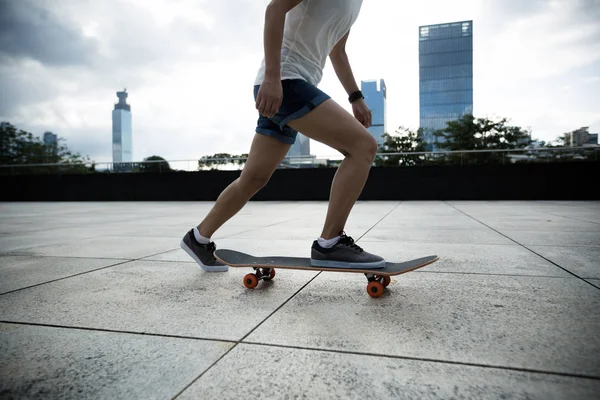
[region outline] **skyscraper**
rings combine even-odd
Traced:
[[[457,120],[464,114],[473,113],[473,50],[472,21],[462,21],[450,23],[423,26],[419,26],[419,67],[420,89],[420,126],[424,131],[424,138],[428,150],[434,150],[436,139],[433,135],[433,131],[446,128],[446,121]]]
[[[379,81],[373,80],[361,81],[361,90],[365,98],[365,101],[368,107],[372,112],[372,125],[367,129],[374,137],[379,145],[383,145],[383,134],[387,132],[387,120],[386,97],[386,86],[384,80],[380,79]]]
[[[44,144],[49,147],[56,147],[57,145],[58,140],[57,135],[52,133],[48,131],[44,133],[43,140]]]
[[[298,133],[295,143],[291,146],[286,157],[290,157],[290,162],[297,162],[303,159],[308,159],[308,156],[310,156],[310,139],[306,136],[300,133]],[[297,158],[293,159],[296,157],[302,157],[302,159]]]
[[[53,156],[57,155],[58,151],[58,139],[57,135],[51,132],[47,131],[48,132],[45,132],[43,136],[43,140],[45,147],[45,156]],[[49,161],[47,160],[49,159],[45,158],[45,162]]]
[[[132,131],[131,108],[126,102],[128,95],[125,88],[125,90],[121,92],[117,92],[117,96],[119,100],[115,105],[112,114],[112,127],[113,163],[130,162],[132,161]]]

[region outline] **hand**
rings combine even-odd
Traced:
[[[260,86],[256,100],[256,107],[260,114],[268,118],[273,117],[280,107],[283,99],[283,93],[281,81],[278,79],[265,78]]]
[[[372,115],[371,111],[367,106],[364,99],[358,99],[352,103],[352,107],[355,118],[366,128],[370,127],[372,122]]]

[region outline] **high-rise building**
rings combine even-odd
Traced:
[[[44,133],[43,140],[44,144],[48,147],[56,147],[58,142],[58,138],[56,134],[54,134],[48,131]]]
[[[291,146],[287,154],[290,162],[298,162],[304,159],[308,159],[310,156],[310,139],[306,136],[298,132],[295,143]]]
[[[386,97],[386,86],[384,80],[380,79],[379,81],[373,80],[361,81],[361,90],[365,98],[365,102],[372,113],[372,123],[368,130],[374,137],[379,145],[383,145],[383,134],[387,132],[387,120]]]
[[[583,127],[570,132],[564,133],[565,142],[565,146],[573,147],[592,146],[596,146],[598,143],[598,134],[589,133],[589,127]]]
[[[419,28],[420,127],[424,129],[424,139],[428,150],[435,150],[436,137],[432,134],[435,130],[444,130],[448,121],[455,120],[466,114],[473,113],[473,21],[461,21],[449,23],[421,26]]]
[[[113,163],[132,162],[132,131],[131,108],[129,104],[127,104],[126,100],[128,96],[126,90],[117,93],[118,103],[116,103],[112,112],[112,135],[113,157]]]

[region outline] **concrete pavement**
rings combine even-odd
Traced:
[[[279,270],[273,282],[261,282],[254,291],[244,288],[242,278],[250,269],[232,269],[224,273],[204,273],[179,247],[180,237],[203,217],[213,203],[0,203],[0,398],[250,399],[255,398],[359,399],[440,399],[457,398],[598,399],[600,384],[600,202],[451,202],[358,202],[345,229],[364,248],[395,262],[437,253],[441,260],[420,270],[394,277],[386,293],[375,300],[366,293],[366,279],[360,274]],[[215,235],[217,246],[262,255],[309,256],[311,242],[320,232],[327,202],[251,202]]]

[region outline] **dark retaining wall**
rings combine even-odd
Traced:
[[[576,163],[524,164],[464,166],[439,166],[396,168],[373,168],[359,200],[597,200],[599,196],[594,183],[598,175],[598,163],[580,162]],[[25,176],[0,176],[1,192],[0,201],[213,201],[226,186],[240,175],[240,171],[205,171],[193,172],[110,174]],[[328,200],[330,185],[336,169],[332,168],[277,170],[268,184],[252,200]]]

